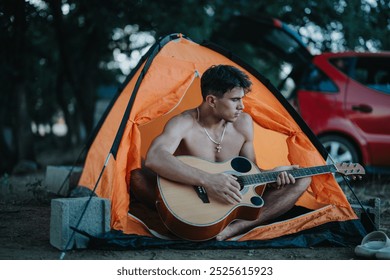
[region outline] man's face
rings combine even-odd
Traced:
[[[239,116],[243,112],[244,106],[242,100],[244,96],[244,90],[240,87],[236,87],[231,90],[225,93],[223,97],[216,99],[215,104],[216,114],[220,117],[229,122],[234,122]]]

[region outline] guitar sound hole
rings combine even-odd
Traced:
[[[252,198],[251,196],[251,203],[256,206],[261,206],[265,203],[264,202],[262,198],[257,196],[253,196]]]
[[[237,157],[231,160],[231,165],[234,170],[241,173],[246,173],[250,171],[252,167],[251,162],[248,160],[242,157]]]

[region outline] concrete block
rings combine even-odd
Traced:
[[[82,167],[74,167],[72,171],[72,166],[50,166],[50,165],[46,167],[45,184],[48,188],[48,192],[54,193],[61,196],[67,197],[71,189],[77,186],[78,181],[80,177],[82,171]]]
[[[366,200],[361,201],[361,203],[364,207],[362,208],[360,204],[356,199],[352,198],[348,198],[349,201],[354,211],[361,221],[367,232],[370,232],[376,229],[375,228],[379,230],[381,225],[379,224],[381,223],[380,218],[380,211],[381,213],[380,205],[381,203],[380,198],[373,198]],[[373,226],[371,222],[375,223],[374,224]]]
[[[81,197],[79,198],[65,198],[53,199],[51,202],[50,238],[50,244],[60,250],[67,250],[75,248],[79,249],[83,249],[88,247],[89,238],[76,232],[75,233],[67,248],[66,247],[74,231],[70,228],[76,226],[84,210],[89,199],[89,197]],[[92,197],[89,203],[78,227],[77,228],[92,235],[98,235],[110,231],[110,200],[96,197]]]

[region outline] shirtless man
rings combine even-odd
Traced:
[[[211,174],[187,165],[176,158],[177,155],[190,155],[211,161],[220,162],[228,160],[239,155],[256,162],[253,144],[253,127],[252,118],[244,112],[243,97],[250,91],[251,83],[247,75],[235,67],[225,65],[211,66],[203,75],[201,79],[201,88],[203,99],[202,104],[197,108],[186,111],[172,118],[166,125],[162,134],[154,140],[147,154],[145,163],[146,167],[163,177],[189,185],[203,186],[210,197],[217,199],[225,203],[235,204],[241,201],[240,185],[232,174]],[[311,181],[311,178],[296,179],[285,171],[297,167],[293,166],[286,166],[273,169],[280,172],[276,182],[267,187],[263,197],[265,204],[258,220],[250,221],[239,220],[232,223],[221,232],[215,239],[224,240],[244,232],[269,220],[277,217],[285,213],[292,208],[297,200],[307,188]],[[150,188],[148,197],[152,197],[156,194],[150,195]],[[138,192],[142,190],[134,190]]]

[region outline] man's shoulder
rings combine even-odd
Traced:
[[[173,117],[173,119],[178,119],[184,121],[191,121],[191,122],[195,120],[194,115],[193,109],[189,109],[191,110],[187,110],[180,113]]]
[[[239,125],[251,125],[253,121],[251,116],[247,113],[243,112],[239,117],[236,122]]]
[[[194,121],[195,121],[192,110],[188,110],[176,115],[169,120],[169,123],[173,125],[186,126],[193,125]]]
[[[234,126],[237,131],[242,134],[246,136],[250,135],[252,134],[253,126],[253,122],[252,117],[248,114],[243,112],[239,117],[234,123]]]

